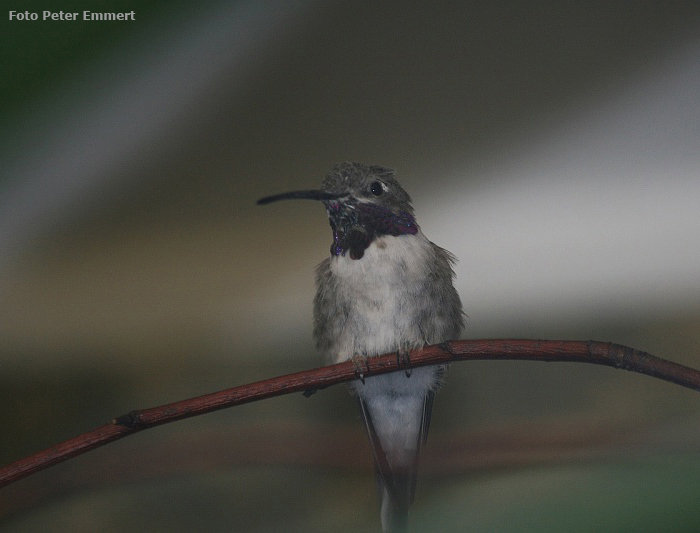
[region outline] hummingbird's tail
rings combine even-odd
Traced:
[[[362,385],[357,387],[361,409],[372,448],[381,501],[381,519],[383,533],[401,533],[406,531],[408,512],[414,498],[419,456],[427,436],[434,395],[434,379],[429,379],[432,385],[427,387],[412,387],[398,390],[390,385],[400,379],[416,385],[422,381],[420,373],[434,373],[435,369],[425,367],[426,369],[413,369],[419,375],[408,378],[402,373],[366,378],[367,390]],[[388,381],[382,389],[372,389],[383,381]],[[380,383],[369,383],[377,379]]]
[[[407,531],[408,517],[408,512],[409,506],[395,503],[393,497],[386,487],[379,481],[381,491],[382,489],[381,502],[381,514],[380,514],[383,533],[404,533]]]

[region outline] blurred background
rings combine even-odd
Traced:
[[[116,415],[323,364],[312,343],[313,267],[327,255],[331,236],[322,205],[297,201],[260,208],[254,202],[264,195],[317,186],[334,162],[350,160],[392,167],[411,196],[424,234],[459,257],[456,283],[469,319],[463,338],[509,337],[613,340],[700,369],[700,3],[688,2],[360,2],[62,0],[57,11],[135,12],[134,22],[41,21],[44,2],[25,0],[18,9],[39,13],[39,21],[2,21],[0,121],[0,455],[3,465],[105,423]],[[437,401],[412,516],[413,531],[575,531],[696,530],[700,515],[700,395],[644,376],[585,365],[493,361],[455,364]],[[59,465],[1,490],[0,523],[4,531],[379,531],[378,510],[369,449],[354,401],[342,385],[306,398],[299,394],[252,404],[143,432]]]

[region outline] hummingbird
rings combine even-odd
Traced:
[[[320,189],[289,192],[259,199],[258,205],[289,199],[319,200],[325,207],[333,234],[330,255],[317,266],[313,319],[313,333],[316,345],[331,364],[353,360],[357,367],[367,358],[393,352],[406,361],[411,350],[458,338],[465,323],[460,297],[453,285],[455,256],[425,238],[415,219],[411,198],[396,179],[394,169],[345,161],[335,165],[322,182]],[[384,533],[406,531],[408,511],[414,499],[419,456],[428,433],[434,396],[441,384],[446,370],[445,366],[428,366],[359,379],[350,384],[351,391],[356,395],[372,449],[381,506],[381,522]]]

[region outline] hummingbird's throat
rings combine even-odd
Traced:
[[[388,235],[394,236],[407,235],[415,235],[418,231],[418,226],[413,215],[405,211],[395,212],[378,204],[357,202],[349,203],[343,203],[335,201],[325,202],[334,239],[330,252],[334,256],[344,256],[348,251],[351,259],[356,260],[362,258],[365,251],[377,237]]]

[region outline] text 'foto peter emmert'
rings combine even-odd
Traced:
[[[135,12],[107,13],[86,11],[78,12],[60,12],[43,11],[41,20],[64,21],[73,21],[77,20],[90,21],[122,21],[135,20]],[[35,21],[39,20],[39,13],[24,11],[26,12],[9,11],[9,20],[26,21]]]

